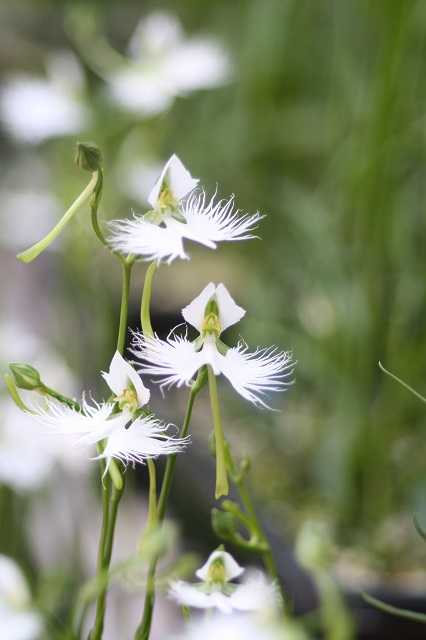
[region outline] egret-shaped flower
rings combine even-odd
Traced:
[[[267,406],[263,398],[265,394],[271,391],[282,391],[288,383],[284,379],[291,374],[291,353],[278,350],[274,347],[258,349],[253,353],[248,352],[248,346],[241,340],[237,347],[231,348],[224,344],[220,337],[223,331],[241,319],[246,311],[236,304],[223,284],[216,286],[210,282],[198,297],[182,310],[183,318],[201,333],[196,340],[191,342],[185,337],[174,336],[173,331],[166,341],[153,337],[135,334],[133,352],[142,359],[141,371],[149,375],[157,375],[163,378],[162,386],[189,384],[198,370],[205,365],[210,365],[215,375],[224,374],[236,391],[246,399],[257,405]]]
[[[180,604],[190,607],[209,609],[215,608],[226,614],[231,614],[234,610],[244,611],[265,610],[275,608],[280,602],[280,596],[276,585],[267,581],[261,572],[258,572],[248,580],[240,585],[230,582],[244,573],[244,568],[238,565],[232,556],[219,548],[211,554],[207,561],[200,569],[196,571],[196,575],[202,582],[193,584],[182,581],[171,581],[169,595]]]
[[[117,63],[114,69],[108,68],[99,57],[97,64],[98,71],[109,84],[109,93],[113,101],[123,109],[145,117],[151,116],[170,108],[176,96],[184,96],[197,89],[210,88],[224,84],[230,77],[230,67],[229,56],[219,42],[211,38],[201,37],[186,39],[179,23],[174,15],[166,12],[156,12],[141,19],[129,43],[128,58],[115,56]]]
[[[55,54],[47,59],[47,78],[24,75],[15,75],[6,80],[0,90],[0,118],[5,129],[15,138],[21,142],[37,144],[47,139],[59,136],[74,134],[83,130],[89,119],[87,111],[82,103],[82,99],[84,88],[84,81],[81,69],[74,56],[70,52]]]
[[[134,215],[133,219],[113,221],[109,223],[113,233],[109,240],[110,244],[120,252],[134,254],[145,260],[165,260],[169,265],[175,258],[188,259],[183,243],[184,238],[194,241],[213,249],[217,247],[217,242],[242,240],[254,238],[250,233],[264,216],[258,214],[238,216],[238,210],[234,210],[233,196],[229,199],[215,202],[214,197],[208,202],[204,191],[198,192],[194,191],[198,181],[191,176],[177,156],[173,155],[166,164],[148,199],[153,209],[144,215]]]
[[[107,440],[103,450],[95,459],[106,458],[108,467],[112,457],[122,460],[125,463],[143,462],[145,459],[155,457],[161,454],[168,454],[180,452],[188,440],[177,440],[166,435],[167,426],[150,415],[145,414],[141,409],[149,400],[149,392],[134,369],[116,351],[108,373],[102,374],[115,395],[112,401],[98,403],[93,400],[89,403],[83,396],[80,411],[68,404],[46,399],[44,408],[39,404],[32,405],[30,416],[44,427],[47,431],[79,436],[73,443],[74,449],[87,448],[102,441]]]

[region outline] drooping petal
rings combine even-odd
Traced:
[[[244,572],[244,568],[237,563],[231,554],[223,550],[217,549],[211,553],[205,564],[195,572],[196,576],[205,582],[208,582],[210,578],[210,568],[217,560],[221,560],[223,564],[225,572],[225,581],[230,581],[240,576]]]
[[[169,265],[175,258],[189,259],[183,248],[182,236],[179,232],[179,227],[184,226],[180,222],[178,229],[155,225],[146,220],[141,216],[134,215],[134,219],[118,220],[112,221],[107,225],[112,229],[113,233],[108,239],[113,248],[122,253],[138,255],[141,259],[150,261],[157,260],[165,260]]]
[[[165,187],[169,189],[176,200],[179,201],[196,187],[199,180],[193,178],[189,172],[175,153],[167,162],[148,198],[148,201],[155,210],[158,206],[158,201],[160,193]]]
[[[102,375],[106,381],[111,390],[115,393],[117,397],[121,396],[125,390],[131,384],[135,389],[137,396],[137,407],[141,407],[147,404],[150,396],[150,391],[144,385],[140,377],[130,364],[124,359],[118,351],[116,351],[110,365],[109,373],[102,372]]]
[[[216,289],[214,283],[210,282],[194,300],[182,310],[182,314],[186,322],[194,326],[197,330],[201,332],[201,328],[205,317],[205,310],[208,303],[212,298]]]
[[[291,352],[280,352],[274,347],[259,349],[252,353],[247,352],[247,346],[241,341],[238,346],[227,351],[226,355],[220,357],[220,365],[222,373],[227,377],[236,391],[246,399],[260,406],[268,407],[262,397],[270,391],[282,391],[289,383],[284,380],[292,373]]]
[[[194,344],[183,338],[177,336],[169,337],[166,342],[155,337],[145,337],[140,334],[135,334],[133,353],[142,359],[141,370],[145,375],[157,375],[163,377],[162,386],[169,386],[175,384],[179,387],[183,384],[189,384],[194,375],[205,363],[205,358],[202,351],[196,353]]]
[[[240,217],[238,210],[234,211],[233,195],[229,200],[219,200],[215,205],[214,197],[207,203],[204,191],[200,194],[192,193],[181,209],[186,221],[182,233],[184,237],[202,244],[215,247],[217,242],[224,241],[231,241],[251,239],[258,237],[250,234],[257,226],[258,222],[264,217],[258,213],[252,215],[246,214]]]

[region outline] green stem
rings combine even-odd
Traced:
[[[122,356],[124,349],[127,329],[127,325],[129,302],[130,283],[131,275],[131,270],[134,263],[134,257],[129,255],[127,259],[122,259],[122,264],[123,268],[122,275],[122,293],[120,314],[119,327],[117,342],[117,350]]]
[[[92,630],[89,636],[89,640],[101,640],[103,631],[106,606],[106,598],[108,587],[108,581],[107,577],[111,559],[118,507],[123,493],[124,483],[119,489],[113,484],[108,474],[103,477],[102,501],[103,513],[103,519],[98,554],[98,568],[97,573],[99,584],[98,586],[99,590],[97,601],[95,622]],[[101,461],[101,470],[104,474],[106,464],[104,460]]]
[[[149,474],[149,506],[147,522],[145,532],[150,533],[153,527],[157,524],[158,520],[157,501],[156,473],[154,461],[150,458],[148,458],[147,463]]]
[[[150,304],[152,288],[152,279],[157,266],[157,261],[154,261],[148,268],[146,272],[144,285],[141,304],[141,321],[142,331],[145,338],[154,336],[150,318]]]
[[[216,380],[216,377],[211,366],[207,365],[211,405],[216,445],[216,484],[215,495],[216,499],[228,495],[229,490],[227,476],[225,454],[225,449],[222,426]]]
[[[56,238],[72,217],[76,211],[80,208],[85,201],[92,193],[98,182],[98,171],[93,172],[91,181],[75,201],[57,224],[47,235],[34,245],[23,252],[17,255],[18,259],[25,263],[29,263],[34,259]]]
[[[157,562],[157,557],[153,557],[150,563],[148,571],[144,608],[142,620],[135,634],[135,640],[148,640],[150,632],[155,601],[155,574]],[[173,454],[168,457],[158,504],[157,515],[159,523],[163,521],[172,484],[177,456],[177,454]],[[180,439],[186,437],[190,422],[195,399],[197,394],[205,384],[205,380],[200,373],[197,379],[192,385],[189,397],[187,409],[180,435]]]

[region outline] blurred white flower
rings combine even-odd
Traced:
[[[198,297],[181,311],[185,320],[201,333],[194,342],[171,334],[165,341],[155,337],[145,337],[141,334],[135,333],[133,353],[142,359],[141,371],[149,375],[157,375],[163,377],[162,385],[175,385],[189,384],[196,372],[204,365],[210,365],[216,375],[222,374],[226,376],[236,391],[246,399],[257,405],[267,406],[262,398],[267,392],[283,390],[286,385],[285,378],[291,374],[291,353],[277,351],[275,347],[257,350],[253,353],[248,353],[246,343],[240,342],[237,347],[230,348],[221,341],[220,336],[224,330],[241,319],[246,312],[235,303],[224,285],[220,284],[216,287],[213,283],[209,283]]]
[[[194,241],[214,249],[219,241],[233,241],[250,239],[255,237],[249,234],[263,217],[259,214],[238,216],[238,211],[234,211],[233,196],[228,200],[206,202],[205,192],[197,194],[193,192],[199,180],[193,178],[176,155],[172,155],[147,199],[154,209],[143,216],[134,215],[133,220],[116,220],[109,223],[114,234],[108,239],[115,249],[124,253],[132,253],[146,260],[167,260],[169,265],[175,258],[188,259],[183,246],[183,238]]]
[[[109,92],[114,102],[124,109],[146,116],[157,114],[167,109],[173,103],[175,96],[184,96],[195,90],[219,86],[230,80],[231,68],[228,54],[216,40],[204,37],[197,37],[186,40],[178,20],[174,15],[164,12],[156,12],[141,19],[130,41],[128,49],[128,59],[124,62],[122,67],[104,76],[110,84]]]
[[[150,415],[142,414],[135,417],[137,410],[149,400],[149,393],[136,373],[117,351],[111,363],[109,372],[102,374],[116,396],[111,402],[96,403],[93,399],[90,405],[83,395],[80,410],[65,403],[44,399],[44,406],[36,402],[30,405],[31,411],[28,416],[40,424],[46,432],[54,432],[65,435],[79,436],[72,446],[77,449],[87,448],[106,439],[107,442],[103,450],[95,459],[103,458],[107,460],[106,470],[113,457],[126,463],[142,462],[148,458],[180,452],[187,443],[188,439],[178,440],[166,435],[167,425]],[[116,412],[117,407],[122,411]]]
[[[21,142],[37,144],[49,138],[81,132],[88,123],[88,113],[82,102],[84,83],[82,72],[75,57],[69,52],[51,55],[46,62],[47,78],[24,75],[22,74],[9,77],[0,88],[0,119],[5,130],[13,137]]]
[[[43,629],[43,623],[40,615],[35,612],[30,611],[31,603],[31,595],[26,581],[22,572],[16,563],[10,558],[4,555],[0,555],[0,638],[7,640],[39,640]]]
[[[195,573],[203,582],[193,584],[182,581],[171,581],[169,595],[180,604],[192,607],[206,609],[218,608],[222,613],[229,614],[235,610],[244,611],[267,610],[276,608],[281,602],[279,593],[276,585],[267,581],[262,573],[258,573],[242,584],[231,584],[231,581],[240,576],[245,570],[236,563],[231,554],[219,549],[211,554],[205,564]]]
[[[309,640],[301,628],[294,623],[288,620],[275,621],[240,613],[231,615],[217,614],[207,617],[197,622],[187,623],[184,633],[173,636],[172,640],[284,640]]]

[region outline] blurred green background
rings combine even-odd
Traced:
[[[0,63],[5,85],[14,73],[46,77],[45,57],[60,50],[73,51],[81,67],[80,104],[90,111],[90,122],[75,134],[53,136],[36,144],[17,141],[4,124],[0,140],[2,171],[0,189],[17,191],[42,184],[61,204],[53,216],[56,220],[84,187],[85,176],[72,162],[76,140],[93,139],[104,151],[106,184],[100,217],[110,219],[145,210],[128,185],[143,182],[143,165],[160,167],[175,152],[210,194],[217,188],[220,198],[235,193],[238,209],[268,214],[259,227],[260,240],[219,246],[216,252],[190,245],[191,262],[162,267],[155,278],[153,302],[155,315],[176,324],[181,310],[210,280],[224,282],[247,315],[231,338],[237,340],[240,332],[251,347],[273,345],[294,351],[296,383],[272,405],[281,412],[258,411],[247,405],[223,384],[220,393],[226,402],[227,434],[236,449],[249,449],[253,458],[250,486],[261,507],[290,541],[305,518],[325,518],[332,524],[339,547],[360,549],[367,565],[383,571],[416,569],[424,551],[412,532],[411,513],[426,521],[425,424],[423,404],[379,370],[378,361],[421,393],[425,391],[425,262],[426,4],[418,0],[368,0],[310,2],[306,0],[244,0],[133,2],[124,0],[75,3],[21,0],[0,7]],[[97,244],[87,216],[81,211],[62,234],[60,250],[39,257],[33,267],[14,263],[14,253],[27,247],[4,238],[2,249],[4,304],[3,316],[19,313],[30,327],[50,338],[85,387],[95,389],[98,372],[107,368],[114,343],[120,294],[119,264]],[[166,110],[150,116],[121,109],[108,98],[106,80],[99,71],[112,49],[124,55],[138,19],[160,10],[174,13],[187,38],[206,35],[221,44],[233,66],[228,83],[174,98]],[[11,303],[28,277],[33,278],[35,306]],[[135,268],[132,296],[136,324],[144,267]],[[21,208],[1,207],[1,216],[20,225]]]

